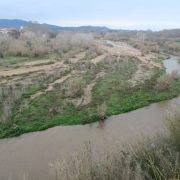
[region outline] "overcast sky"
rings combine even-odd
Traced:
[[[0,0],[0,19],[20,19],[37,21],[41,23],[48,23],[57,25],[62,26],[70,26],[93,25],[107,26],[112,28],[133,29],[150,29],[155,30],[173,28],[180,28],[180,0]]]

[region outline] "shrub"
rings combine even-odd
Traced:
[[[170,75],[166,74],[167,75],[164,75],[160,77],[157,79],[157,83],[155,89],[158,91],[164,91],[169,89],[171,85],[171,82],[172,80]]]
[[[91,47],[93,43],[93,37],[91,35],[80,33],[61,33],[57,35],[57,37],[51,40],[52,48],[54,50],[60,52],[66,52],[70,50],[74,50],[81,51],[82,49],[86,49]]]
[[[97,109],[97,113],[98,117],[102,120],[104,120],[106,117],[107,105],[106,107],[105,101],[103,104],[99,105],[98,105]]]
[[[79,96],[82,94],[83,83],[82,79],[71,79],[67,81],[64,86],[64,93],[66,97],[71,97],[71,98]]]
[[[180,73],[179,75],[177,70],[174,70],[173,72],[172,70],[171,77],[173,80],[179,80],[180,78]]]
[[[65,32],[63,33],[59,33],[56,37],[55,33],[53,36],[52,32],[46,31],[48,30],[44,27],[40,28],[37,24],[31,28],[30,29],[26,28],[24,30],[17,39],[7,35],[0,35],[0,57],[3,57],[9,53],[9,55],[20,56],[26,56],[30,57],[41,56],[47,55],[49,52],[62,53],[75,54],[83,50],[85,50],[93,47],[94,42],[93,37],[91,34],[78,33],[69,33]]]
[[[9,42],[9,37],[5,35],[0,35],[0,57],[2,58],[7,54]]]
[[[158,91],[164,91],[170,89],[172,82],[172,81],[177,80],[179,80],[179,75],[177,71],[173,71],[171,74],[167,74],[160,76],[157,80],[157,84],[156,82],[155,89]]]
[[[12,39],[10,43],[9,42],[8,52],[10,55],[19,56],[27,56],[28,54],[28,48],[26,46],[26,42],[22,40]]]
[[[13,107],[18,99],[20,99],[26,88],[24,84],[24,86],[17,87],[14,85],[8,85],[0,89],[0,111],[2,111],[1,114],[0,118],[0,122],[6,122],[10,120],[11,120],[12,112]]]
[[[173,147],[179,152],[180,152],[180,113],[178,110],[173,114],[169,114],[171,115],[167,118],[166,122],[166,126],[168,129],[170,133],[169,136],[170,134],[170,139],[171,139],[170,143],[172,146]]]

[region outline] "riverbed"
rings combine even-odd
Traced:
[[[174,71],[176,71],[180,76],[180,59],[179,61],[178,57],[171,56],[171,57],[163,61],[164,66],[166,69],[166,73],[169,74],[173,72]]]

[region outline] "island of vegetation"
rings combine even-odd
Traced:
[[[68,31],[55,32],[39,24],[30,24],[21,30],[12,31],[4,33],[0,33],[0,138],[17,136],[27,132],[40,131],[58,125],[70,125],[85,124],[105,119],[110,116],[131,111],[151,104],[157,102],[175,97],[180,94],[180,81],[179,74],[175,71],[167,75],[162,61],[171,55],[180,56],[180,41],[174,34],[178,36],[178,32],[172,34],[171,30],[159,32],[139,31],[78,32]]]

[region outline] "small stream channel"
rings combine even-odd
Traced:
[[[180,57],[178,60],[178,57],[175,57],[174,56],[170,57],[170,58],[163,61],[164,66],[166,69],[166,73],[169,74],[173,72],[173,71],[177,71],[179,75],[180,73]]]
[[[56,160],[61,155],[65,156],[78,150],[83,147],[85,141],[91,141],[93,149],[101,151],[105,149],[111,148],[116,144],[121,144],[133,141],[148,136],[153,136],[157,133],[164,132],[164,128],[163,121],[168,113],[180,106],[180,97],[168,101],[157,103],[151,105],[128,113],[109,117],[104,123],[95,123],[86,125],[68,126],[59,126],[40,132],[29,133],[15,138],[0,140],[0,180],[20,180],[21,175],[25,173],[28,174],[28,179],[33,180],[50,180],[49,171],[49,163]],[[171,73],[174,70],[180,70],[175,58],[171,58],[164,61],[164,65],[167,73]]]

